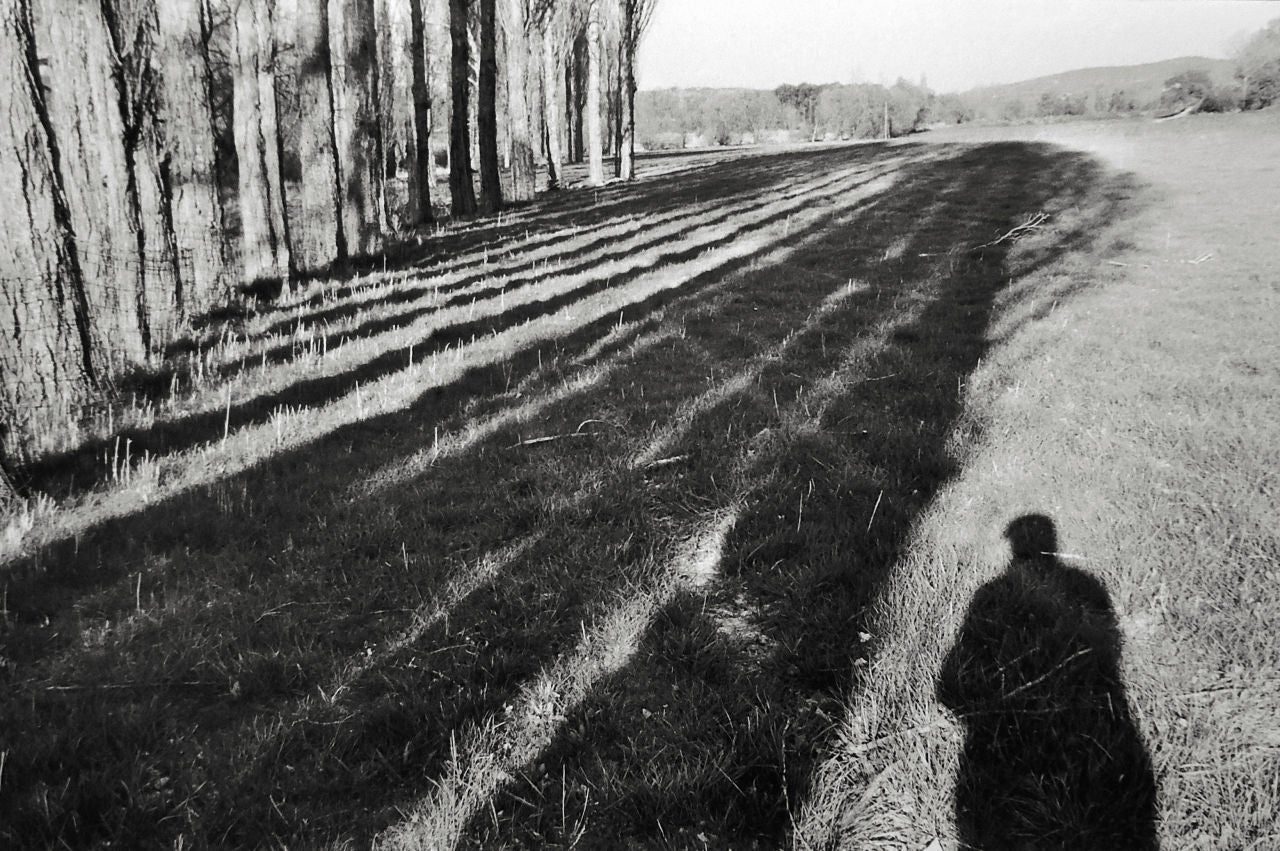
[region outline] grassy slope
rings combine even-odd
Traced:
[[[1275,277],[1280,200],[1260,188],[1280,181],[1276,115],[1109,128],[1084,125],[1025,133],[1100,154],[1138,172],[1149,184],[1142,213],[1100,235],[1112,252],[1070,255],[1024,282],[1042,318],[1020,330],[994,325],[1001,344],[971,377],[955,444],[965,472],[944,489],[913,532],[910,550],[876,607],[877,642],[884,650],[842,722],[842,746],[821,772],[800,833],[799,847],[922,848],[934,837],[953,837],[950,792],[961,732],[933,698],[934,679],[974,589],[1000,571],[1008,551],[999,535],[1006,521],[1030,511],[1047,513],[1057,521],[1063,551],[1106,584],[1120,619],[1130,697],[1151,752],[1161,792],[1160,840],[1165,848],[1273,848],[1280,845],[1280,667],[1275,637],[1280,631],[1279,543],[1274,523],[1280,512],[1280,373],[1275,325],[1280,303]],[[1089,284],[1079,296],[1059,302],[1054,291],[1073,284]]]
[[[1158,99],[1163,90],[1165,80],[1187,71],[1205,71],[1219,83],[1230,82],[1233,71],[1230,61],[1200,57],[1181,57],[1164,61],[1128,66],[1115,66],[1080,69],[1008,84],[980,87],[964,93],[966,97],[979,101],[996,101],[1034,99],[1045,93],[1077,95],[1099,91],[1108,96],[1115,91],[1124,91],[1141,105]]]

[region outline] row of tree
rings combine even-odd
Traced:
[[[0,0],[0,182],[16,191],[0,211],[0,423],[12,449],[36,423],[70,417],[107,393],[121,373],[148,363],[192,317],[224,303],[240,287],[322,273],[384,249],[386,241],[433,221],[442,208],[462,217],[533,197],[540,162],[555,188],[564,161],[588,161],[590,182],[604,183],[606,153],[613,152],[616,175],[632,176],[637,49],[655,0]],[[447,166],[448,186],[437,186],[437,164]]]
[[[758,142],[872,138],[904,135],[938,122],[956,123],[965,119],[964,104],[954,95],[939,96],[927,88],[901,79],[891,86],[868,84],[783,85],[772,91],[740,89],[671,89],[641,93],[636,109],[640,124],[641,142],[647,147],[681,147],[692,144],[728,145]]]

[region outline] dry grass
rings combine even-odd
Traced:
[[[949,794],[960,735],[932,697],[939,662],[972,591],[1004,561],[997,533],[1016,513],[1051,513],[1069,551],[1106,582],[1125,631],[1128,692],[1162,782],[1163,831],[1236,847],[1219,825],[1258,847],[1273,829],[1251,813],[1275,804],[1264,627],[1273,626],[1273,467],[1274,364],[1265,336],[1218,332],[1256,327],[1269,297],[1247,271],[1221,278],[1220,262],[1263,264],[1242,220],[1216,216],[1210,234],[1173,181],[1138,193],[1132,179],[1090,156],[1037,143],[973,140],[949,144],[806,149],[769,156],[654,158],[648,182],[566,194],[494,220],[451,226],[352,280],[317,282],[259,313],[210,330],[148,398],[147,414],[48,455],[28,471],[49,493],[14,515],[5,540],[0,725],[25,733],[0,745],[0,838],[10,846],[569,847],[917,847],[952,832]],[[1190,361],[1164,341],[1195,332],[1200,349]],[[1229,198],[1231,172],[1222,162],[1211,184]],[[1245,125],[1227,131],[1240,145],[1263,137]],[[1231,538],[1207,533],[1230,518]]]
[[[841,724],[841,743],[820,773],[796,838],[798,847],[922,848],[934,838],[954,839],[951,793],[962,737],[954,720],[934,699],[934,683],[973,591],[1000,570],[1009,553],[998,535],[1007,521],[1031,511],[1054,517],[1072,562],[1104,582],[1120,618],[1128,689],[1160,783],[1158,837],[1163,848],[1280,848],[1280,726],[1280,681],[1276,676],[1280,597],[1276,582],[1280,401],[1274,326],[1280,299],[1272,278],[1280,253],[1259,231],[1280,207],[1257,189],[1280,169],[1280,157],[1268,138],[1278,127],[1274,116],[1201,120],[1183,125],[1066,126],[1042,131],[1134,170],[1147,182],[1145,209],[1099,235],[1101,251],[1066,256],[1016,286],[1031,296],[1010,317],[1039,316],[1021,328],[992,326],[1001,344],[971,377],[953,445],[965,468],[941,493],[913,530],[911,548],[875,607],[883,649]],[[1058,291],[1083,285],[1080,295],[1059,300]]]

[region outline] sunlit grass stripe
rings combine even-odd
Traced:
[[[667,455],[683,434],[688,422],[728,399],[746,392],[759,379],[768,363],[780,359],[795,342],[813,330],[819,323],[842,305],[851,295],[866,289],[866,284],[850,279],[848,283],[829,294],[804,323],[788,333],[786,337],[750,361],[747,366],[682,405],[671,421],[660,430],[632,460],[632,465],[637,468],[646,466]],[[779,262],[786,252],[780,252],[779,256],[765,262]]]
[[[822,219],[827,209],[806,204],[794,212],[790,222],[779,222],[747,232],[739,239],[686,262],[650,272],[616,288],[595,293],[566,308],[444,352],[438,352],[402,370],[355,389],[322,407],[281,410],[271,421],[239,429],[221,440],[190,450],[150,459],[136,469],[126,483],[80,496],[62,506],[44,505],[26,530],[19,528],[4,535],[0,566],[50,541],[74,537],[98,524],[135,513],[151,503],[235,475],[278,454],[311,443],[344,426],[410,407],[429,389],[450,384],[472,369],[497,363],[541,341],[552,340],[716,270],[765,251],[786,237],[792,227],[805,227]],[[890,190],[896,178],[887,175],[859,188],[859,198]]]
[[[717,572],[724,543],[741,510],[736,504],[707,518],[664,568],[653,588],[632,590],[632,595],[590,628],[583,626],[583,637],[574,650],[543,670],[502,717],[492,717],[454,739],[452,756],[434,791],[407,813],[403,821],[376,839],[376,849],[448,849],[456,846],[473,816],[523,765],[531,761],[550,744],[566,715],[576,708],[603,678],[624,669],[659,611],[681,592],[698,587]]]
[[[331,338],[355,331],[366,322],[388,320],[449,301],[449,305],[402,327],[411,328],[447,327],[449,317],[468,321],[502,314],[506,309],[542,300],[549,294],[558,296],[557,283],[574,281],[579,285],[628,273],[652,260],[655,250],[665,254],[696,247],[697,242],[734,232],[724,230],[723,222],[744,223],[737,230],[767,217],[794,202],[826,193],[832,189],[847,190],[849,180],[861,177],[869,181],[900,166],[895,160],[843,169],[800,183],[767,199],[754,195],[732,203],[710,202],[647,219],[634,236],[615,245],[596,248],[583,256],[575,256],[572,243],[562,244],[547,256],[544,266],[511,276],[485,264],[479,266],[488,276],[464,288],[441,294],[438,289],[476,274],[476,263],[454,275],[430,279],[432,288],[416,298],[402,303],[382,305],[379,298],[369,299],[369,309],[331,324],[303,326],[268,336],[229,346],[220,360],[230,364],[243,359],[249,367],[264,350],[295,342],[303,351],[313,347],[316,333]],[[325,359],[339,361],[339,350],[382,335],[371,335],[327,345]],[[259,374],[287,370],[290,362],[268,364]],[[378,288],[378,297],[392,296],[403,287],[392,285]],[[542,279],[532,284],[509,287],[512,282],[534,274]],[[406,277],[401,282],[407,287],[422,288],[424,282]],[[399,328],[383,335],[398,335]]]
[[[811,218],[812,206],[819,200],[845,196],[852,191],[864,192],[866,186],[879,186],[900,162],[896,159],[878,163],[871,172],[883,176],[869,180],[867,166],[843,170],[837,175],[806,182],[813,192],[800,191],[784,199],[754,206],[749,213],[723,219],[713,227],[693,227],[682,232],[683,237],[653,247],[646,253],[615,259],[569,275],[548,277],[537,284],[447,307],[390,330],[325,346],[313,339],[296,341],[304,353],[290,361],[254,365],[254,353],[245,353],[246,369],[204,392],[187,398],[170,410],[155,412],[152,422],[245,406],[261,398],[283,392],[295,382],[336,376],[360,367],[396,349],[409,349],[417,342],[430,349],[432,335],[462,324],[499,317],[511,310],[566,296],[610,278],[633,274],[669,254],[694,250],[707,243],[755,233],[767,220],[790,213],[791,226]],[[324,334],[341,333],[329,327]]]
[[[623,355],[589,367],[549,390],[516,407],[506,408],[497,413],[438,436],[430,446],[388,464],[352,487],[348,499],[357,500],[374,496],[423,475],[433,466],[443,460],[460,455],[511,426],[529,422],[550,408],[599,385],[615,372],[626,360],[672,339],[674,331],[662,330],[645,335],[633,341]]]
[[[522,766],[531,762],[550,744],[561,723],[601,679],[625,666],[657,612],[680,594],[706,587],[717,575],[722,547],[750,496],[754,470],[771,459],[745,453],[735,461],[730,479],[740,482],[737,492],[707,521],[661,575],[658,584],[617,605],[590,633],[584,625],[584,636],[574,653],[562,657],[523,690],[522,696],[501,718],[493,717],[455,739],[453,755],[443,777],[436,782],[435,790],[407,813],[401,823],[380,836],[376,847],[384,849],[451,849],[459,843],[471,819]],[[884,348],[895,331],[917,321],[923,308],[919,301],[884,319],[844,350],[836,369],[819,377],[806,399],[798,399],[781,414],[783,426],[797,432],[819,428],[830,406],[843,394],[866,377],[867,359]],[[663,448],[674,444],[714,402],[750,385],[762,365],[785,356],[787,348],[863,287],[852,281],[829,294],[801,326],[757,358],[757,362],[716,386],[678,413],[658,441]],[[648,459],[658,448],[653,444],[636,459]]]

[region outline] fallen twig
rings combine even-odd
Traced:
[[[1014,227],[1006,233],[994,240],[974,247],[975,250],[1000,244],[1006,241],[1016,241],[1031,232],[1040,228],[1043,223],[1049,219],[1049,214],[1041,212],[1030,217],[1023,223]]]
[[[516,448],[550,442],[567,438],[579,438],[593,436],[597,432],[584,432],[582,429],[589,424],[595,423],[612,426],[621,429],[621,427],[609,421],[598,419],[588,419],[581,422],[575,431],[567,433],[549,435],[526,439],[513,444],[510,448]]]
[[[594,433],[571,432],[561,434],[549,435],[523,440],[512,445],[508,448],[516,448],[541,444],[563,439],[568,438],[581,438],[590,436]]]
[[[171,687],[175,686],[197,688],[223,687],[221,683],[208,681],[169,681],[146,680],[142,681],[130,681],[110,683],[86,684],[51,685],[43,687],[45,692],[65,692],[111,690],[126,690],[144,688]]]
[[[677,463],[688,459],[689,455],[685,454],[654,460],[644,465],[645,469],[653,469],[662,467]]]

